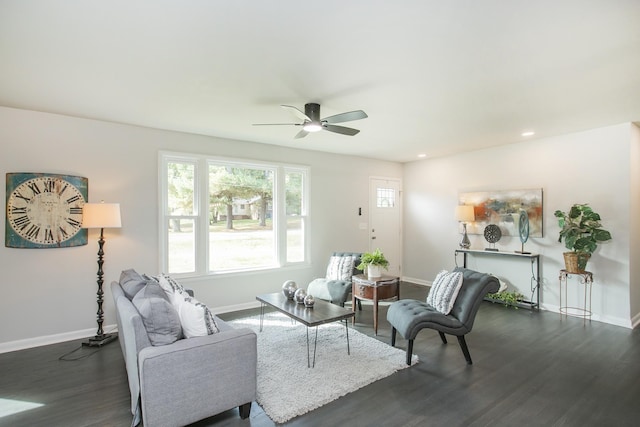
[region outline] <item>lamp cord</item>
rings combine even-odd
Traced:
[[[89,357],[101,350],[102,347],[94,347],[94,350],[81,355],[77,357],[70,358],[70,356],[83,348],[87,348],[81,345],[80,346],[64,354],[57,359],[63,361],[76,361],[84,359]],[[114,327],[112,330],[107,333],[108,334],[112,333],[118,327]]]

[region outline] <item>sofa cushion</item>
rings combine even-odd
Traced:
[[[209,335],[219,332],[219,328],[209,308],[194,298],[182,293],[185,298],[175,298],[174,301],[178,303],[177,310],[185,338]]]
[[[327,268],[326,275],[326,279],[331,280],[339,280],[350,281],[351,279],[354,266],[355,258],[352,256],[331,256],[329,264]]]
[[[134,297],[132,302],[138,311],[141,317],[151,344],[157,346],[170,344],[176,341],[182,337],[182,329],[179,315],[177,311],[170,302],[164,290],[160,287],[158,283],[152,280],[148,280],[145,285]]]
[[[132,300],[135,295],[146,285],[146,280],[143,276],[138,273],[133,269],[122,270],[119,282],[125,294],[129,300]]]
[[[443,314],[449,314],[454,304],[463,282],[463,274],[460,272],[449,272],[443,269],[436,277],[432,285],[426,300],[427,303]]]

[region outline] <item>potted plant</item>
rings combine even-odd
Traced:
[[[379,248],[372,252],[366,252],[362,254],[360,264],[356,268],[363,271],[367,268],[367,276],[370,278],[376,278],[382,276],[382,269],[387,269],[389,265],[388,261],[380,250]]]
[[[558,243],[564,239],[565,247],[572,252],[564,252],[566,270],[571,273],[581,273],[585,271],[586,265],[589,259],[597,247],[598,243],[610,240],[612,237],[610,233],[602,228],[600,215],[592,210],[587,204],[574,204],[568,212],[563,212],[557,209],[554,214],[558,221],[560,229]]]

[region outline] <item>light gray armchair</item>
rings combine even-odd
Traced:
[[[178,340],[168,345],[152,346],[140,314],[118,282],[112,282],[111,287],[116,309],[119,338],[123,351],[131,395],[131,408],[134,426],[143,421],[145,427],[169,426],[184,426],[238,406],[241,419],[250,416],[251,403],[256,399],[257,365],[257,336],[251,329],[235,329],[216,317],[216,323],[220,331],[214,334]]]
[[[360,265],[361,253],[353,252],[334,252],[329,260],[329,264],[326,277],[314,279],[308,286],[307,293],[312,295],[317,298],[331,302],[343,306],[348,299],[352,289],[352,276],[362,273],[354,267]],[[346,270],[340,267],[345,266],[348,259],[350,267]]]

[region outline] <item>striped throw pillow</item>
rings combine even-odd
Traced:
[[[426,301],[430,305],[443,314],[449,314],[457,297],[463,281],[463,274],[460,272],[449,272],[443,269],[436,277],[432,285]]]

